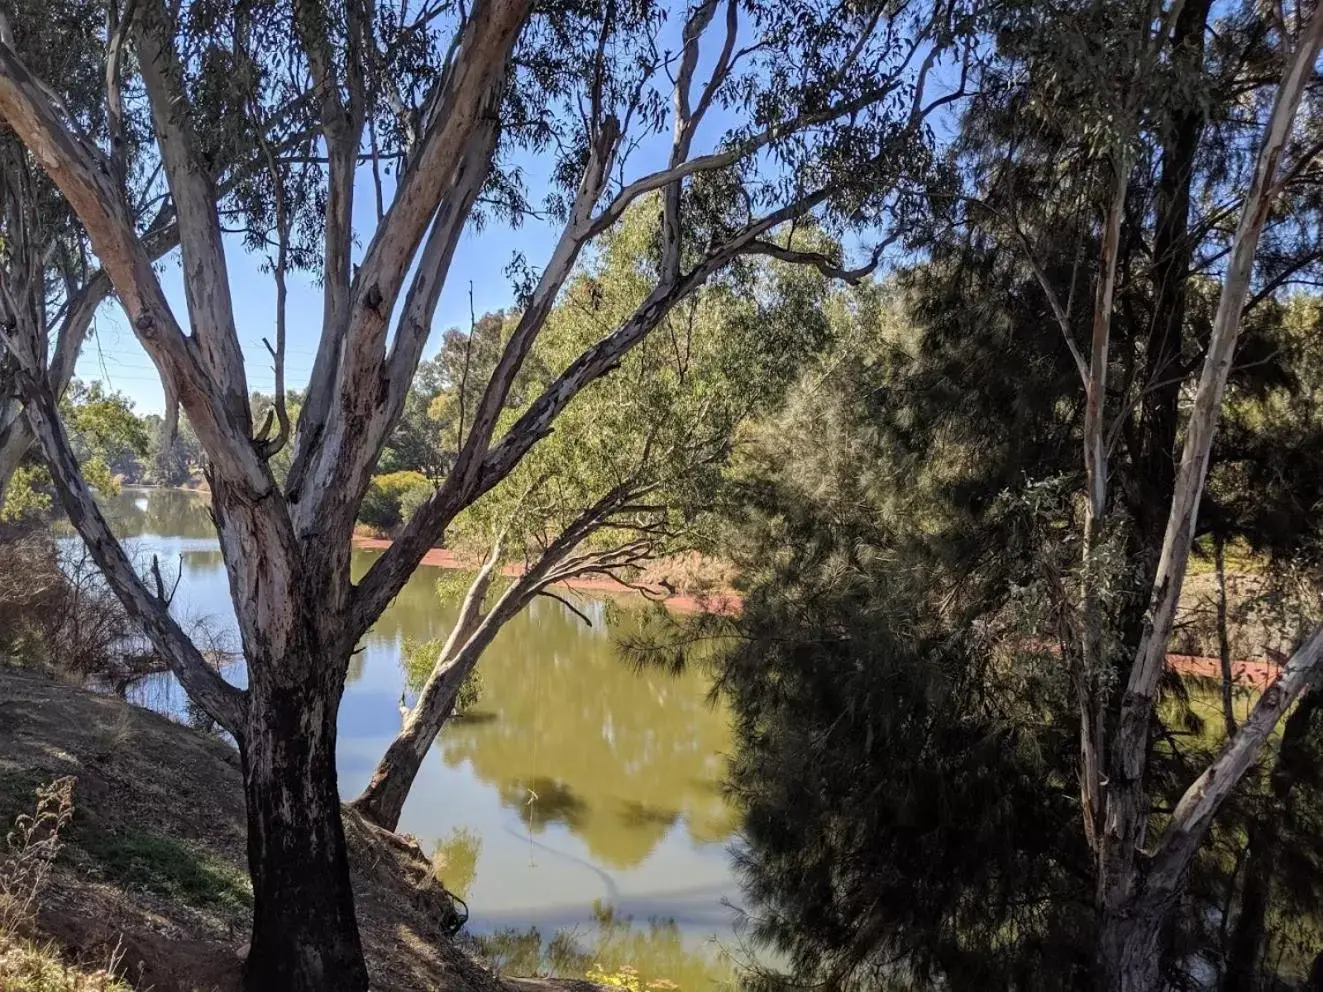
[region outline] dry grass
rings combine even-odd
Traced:
[[[0,862],[0,989],[4,992],[129,992],[130,987],[116,976],[117,955],[113,953],[107,966],[88,970],[67,963],[52,942],[39,943],[30,938],[42,896],[61,845],[60,835],[73,816],[73,777],[63,777],[37,789],[35,811],[19,815],[6,838],[4,858]]]
[[[44,890],[61,845],[60,834],[72,818],[74,778],[65,776],[37,789],[35,812],[19,814],[6,838],[4,857],[0,862],[0,934],[16,934],[33,920],[39,898]]]

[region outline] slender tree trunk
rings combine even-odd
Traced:
[[[1217,591],[1217,622],[1221,676],[1221,697],[1225,730],[1228,740],[1236,733],[1233,699],[1233,679],[1228,624],[1228,611],[1225,563],[1225,542],[1220,535],[1215,538],[1215,564]]]
[[[368,785],[353,805],[362,816],[387,830],[396,830],[406,800],[420,766],[441,728],[453,712],[459,689],[480,652],[472,653],[472,661],[465,671],[455,672],[457,657],[484,624],[482,606],[501,559],[502,540],[499,536],[467,591],[455,623],[413,708],[406,716],[401,730],[378,763]],[[486,645],[494,631],[483,641]]]
[[[415,705],[406,718],[402,729],[379,761],[365,790],[353,803],[355,810],[375,824],[391,831],[396,829],[406,800],[422,763],[440,731],[453,712],[460,688],[504,623],[519,612],[534,593],[522,596],[517,585],[511,586],[465,641],[457,640],[453,635],[442,652]]]
[[[1163,146],[1161,172],[1156,193],[1157,216],[1154,237],[1154,280],[1155,308],[1146,348],[1140,411],[1140,437],[1137,464],[1140,497],[1135,503],[1138,533],[1150,570],[1160,547],[1175,480],[1181,370],[1192,246],[1189,234],[1190,199],[1197,155],[1207,116],[1201,101],[1192,95],[1173,115],[1172,125]],[[1211,0],[1185,0],[1172,34],[1173,60],[1181,73],[1199,73],[1204,62],[1204,36]],[[1136,635],[1142,619],[1142,606],[1135,623]]]
[[[1090,847],[1096,849],[1102,808],[1102,762],[1105,749],[1102,688],[1106,663],[1105,624],[1099,590],[1102,579],[1098,557],[1108,497],[1108,472],[1105,412],[1111,322],[1129,171],[1129,157],[1121,152],[1113,163],[1112,185],[1105,218],[1092,324],[1086,395],[1083,450],[1086,479],[1086,505],[1083,532],[1083,557],[1081,574],[1082,670],[1076,677],[1080,722],[1080,779],[1085,832]]]
[[[353,803],[354,809],[366,819],[385,829],[393,831],[397,828],[404,806],[422,763],[440,731],[453,712],[456,693],[436,709],[434,717],[425,721],[418,719],[411,713],[404,726],[378,762],[368,785]]]
[[[1267,914],[1271,900],[1273,881],[1281,854],[1283,821],[1288,814],[1291,796],[1302,771],[1308,773],[1314,761],[1314,749],[1310,747],[1311,726],[1316,715],[1323,706],[1323,693],[1315,689],[1306,694],[1285,722],[1281,745],[1270,780],[1270,796],[1267,810],[1251,822],[1247,844],[1248,852],[1240,909],[1228,948],[1226,971],[1222,987],[1223,992],[1253,992],[1259,986],[1258,977],[1267,937]]]
[[[316,671],[337,668],[322,657],[286,658],[281,684],[251,695],[249,728],[242,751],[248,822],[248,850],[254,897],[252,942],[244,978],[247,992],[326,992],[363,992],[369,987],[355,913],[335,763],[336,719],[340,690],[315,677]],[[307,678],[293,678],[292,672],[305,673]]]

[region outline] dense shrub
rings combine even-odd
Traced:
[[[398,471],[373,477],[359,511],[359,521],[368,526],[384,532],[394,531],[432,492],[434,488],[423,474],[413,471]]]

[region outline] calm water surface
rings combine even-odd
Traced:
[[[506,626],[481,662],[483,697],[472,714],[446,727],[417,778],[399,827],[447,859],[446,881],[466,897],[477,933],[538,928],[545,965],[547,943],[556,932],[572,932],[579,946],[604,964],[632,963],[647,977],[666,977],[691,990],[729,976],[722,949],[734,949],[732,904],[740,900],[728,858],[736,819],[719,790],[730,739],[727,715],[708,700],[708,685],[701,675],[638,674],[619,660],[604,624],[605,605],[591,600],[579,603],[595,622],[591,629],[558,602],[545,599]],[[423,567],[383,615],[352,662],[340,713],[339,773],[343,795],[356,795],[400,724],[400,695],[408,692],[402,660],[405,643],[444,637],[458,607],[437,597],[436,583],[444,571]],[[156,553],[167,576],[183,565],[174,611],[186,623],[200,622],[225,647],[238,645],[227,580],[204,498],[173,490],[126,490],[105,508],[121,537],[143,557]],[[184,711],[183,693],[168,675],[134,686],[135,701],[178,715]],[[513,969],[536,965],[538,940],[506,934],[502,940]],[[355,566],[360,575],[374,553],[356,552]],[[226,674],[241,683],[241,665]]]

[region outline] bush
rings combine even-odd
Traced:
[[[357,518],[361,523],[384,532],[394,531],[408,515],[432,494],[434,488],[425,476],[416,471],[399,471],[372,477]]]
[[[81,675],[97,673],[115,677],[122,669],[126,654],[141,638],[117,597],[108,588],[81,541],[61,548],[43,531],[24,534],[8,534],[0,544],[0,659],[26,666],[48,666]]]

